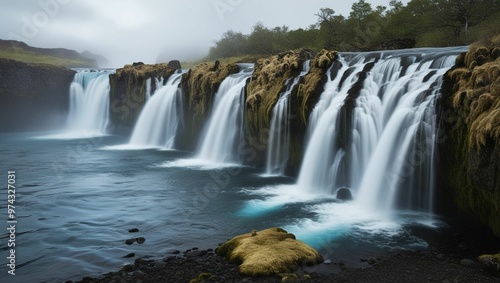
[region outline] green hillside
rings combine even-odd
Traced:
[[[57,66],[71,68],[86,67],[91,68],[98,67],[98,65],[94,59],[88,58],[73,50],[59,48],[53,49],[37,48],[29,46],[22,42],[10,40],[0,40],[0,58],[11,59],[27,63],[38,63],[51,64]]]

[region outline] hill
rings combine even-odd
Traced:
[[[40,63],[51,64],[57,66],[71,68],[85,67],[92,68],[98,67],[97,56],[92,54],[94,56],[84,56],[92,53],[85,53],[81,54],[76,51],[62,48],[55,48],[51,49],[47,48],[40,48],[32,47],[23,42],[12,40],[0,40],[0,58],[11,59],[27,63]]]

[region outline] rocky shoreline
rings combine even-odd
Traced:
[[[478,256],[485,253],[500,251],[500,241],[486,229],[482,227],[461,224],[460,228],[453,226],[427,231],[422,231],[422,236],[429,244],[427,250],[391,252],[379,257],[360,259],[360,266],[350,266],[340,261],[326,261],[318,265],[301,267],[293,273],[285,273],[274,276],[260,277],[249,277],[241,275],[238,271],[238,265],[230,263],[225,259],[217,255],[213,249],[202,249],[194,248],[183,252],[176,250],[167,252],[161,260],[144,257],[135,259],[134,263],[126,265],[119,271],[107,273],[98,278],[86,277],[77,282],[81,283],[98,282],[188,282],[192,283],[205,282],[263,282],[408,282],[499,282],[500,278],[484,270],[478,261]],[[418,235],[420,231],[413,231]]]

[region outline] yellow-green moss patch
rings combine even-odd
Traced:
[[[225,243],[216,250],[217,254],[225,257],[231,262],[240,263],[239,273],[250,276],[268,276],[283,273],[291,272],[301,265],[311,265],[322,262],[323,258],[311,247],[300,241],[296,240],[294,235],[287,232],[280,228],[270,228],[265,230],[259,231],[253,237],[251,233],[238,236]]]

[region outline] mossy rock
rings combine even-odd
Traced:
[[[478,257],[478,260],[480,264],[483,269],[498,277],[500,277],[500,253],[492,255],[488,254],[482,255]]]
[[[299,266],[304,265],[312,265],[322,262],[323,258],[311,247],[300,241],[296,240],[294,235],[280,228],[271,228],[254,233],[250,233],[241,235],[234,238],[220,246],[216,251],[218,255],[223,256],[231,262],[240,264],[239,268],[239,272],[244,275],[251,276],[268,276],[292,272]]]
[[[479,43],[474,43],[464,55],[460,55],[455,66],[445,74],[443,84],[440,105],[442,116],[440,129],[444,130],[440,136],[444,137],[439,143],[438,185],[444,198],[448,198],[451,193],[460,213],[466,216],[471,217],[490,227],[495,234],[500,237],[500,177],[498,173],[500,166],[500,62],[496,49],[500,46],[500,35],[492,39]]]

